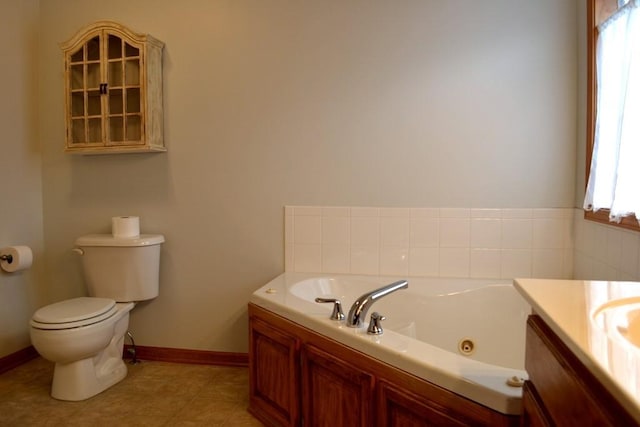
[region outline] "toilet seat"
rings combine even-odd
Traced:
[[[117,311],[116,303],[113,299],[89,297],[80,297],[59,302],[43,307],[36,311],[30,323],[34,328],[52,330],[71,329],[96,323],[104,320],[114,315]]]

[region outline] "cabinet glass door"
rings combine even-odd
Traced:
[[[108,140],[110,144],[137,143],[142,143],[142,120],[140,75],[141,69],[140,48],[132,45],[114,34],[110,34],[106,37],[107,43],[107,72],[108,94]]]
[[[70,140],[72,144],[82,144],[96,142],[101,142],[103,138],[102,131],[103,110],[100,89],[101,75],[100,52],[100,36],[96,35],[69,56],[68,73],[70,93],[70,115],[69,120],[71,121]]]

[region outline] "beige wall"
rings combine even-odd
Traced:
[[[140,345],[227,351],[246,351],[246,303],[251,292],[283,270],[283,205],[415,206],[420,207],[571,207],[574,203],[576,147],[577,0],[406,1],[229,1],[113,0],[107,3],[96,1],[42,0],[40,6],[39,89],[39,129],[43,160],[44,220],[48,298],[53,301],[84,293],[77,262],[69,251],[77,235],[108,231],[110,216],[126,214],[141,215],[143,232],[162,232],[168,238],[162,252],[161,295],[154,301],[138,306],[132,315],[131,327]],[[58,45],[88,22],[110,18],[165,41],[164,76],[166,154],[92,157],[64,155],[62,56]]]
[[[0,29],[0,57],[2,61],[0,74],[0,247],[25,244],[34,250],[34,264],[31,270],[10,274],[0,270],[0,358],[30,345],[28,323],[33,312],[46,298],[45,290],[41,287],[43,266],[42,194],[41,185],[41,156],[38,148],[36,87],[38,1],[34,0],[15,1],[9,0],[0,0],[2,15]]]

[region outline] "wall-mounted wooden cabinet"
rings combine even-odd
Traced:
[[[158,152],[166,151],[163,140],[162,71],[162,55],[163,43],[148,35],[137,34],[119,24],[108,21],[101,21],[90,25],[80,31],[68,41],[61,45],[64,54],[66,151],[71,153],[94,154]]]

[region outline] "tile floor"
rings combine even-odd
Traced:
[[[0,375],[0,426],[94,426],[263,426],[246,409],[248,405],[248,368],[181,364],[147,361],[134,365],[127,364],[129,370],[127,378],[99,395],[81,402],[66,402],[54,400],[49,394],[53,368],[53,364],[41,358],[37,358],[12,370]]]

